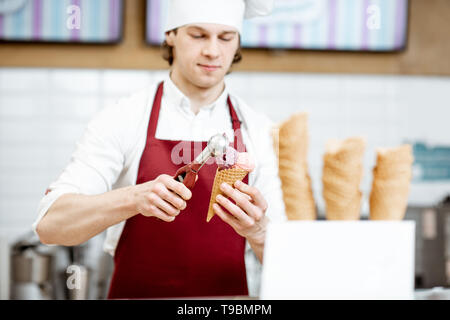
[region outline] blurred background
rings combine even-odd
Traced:
[[[299,0],[295,1],[277,0],[273,17],[256,20],[244,26],[243,59],[227,78],[227,85],[251,106],[279,122],[300,111],[309,111],[310,148],[309,167],[320,218],[324,218],[321,184],[322,157],[327,139],[361,135],[367,137],[368,144],[364,162],[365,172],[361,187],[364,195],[361,217],[366,220],[376,148],[394,146],[407,142],[414,146],[414,175],[406,218],[416,220],[416,289],[448,287],[450,283],[450,129],[450,43],[448,33],[450,29],[450,1],[446,0]],[[30,229],[37,215],[37,206],[48,185],[56,179],[66,165],[89,120],[100,109],[112,105],[118,98],[140,89],[166,74],[168,65],[161,57],[160,45],[166,2],[155,0],[8,0],[0,3],[0,299],[105,299],[112,268],[112,258],[102,251],[103,233],[79,247],[42,247]],[[85,281],[81,290],[70,290],[66,284],[70,282],[70,265],[77,265]]]

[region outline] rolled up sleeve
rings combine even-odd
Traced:
[[[37,218],[32,226],[35,233],[39,223],[56,200],[61,196],[68,193],[92,195],[96,194],[100,194],[111,190],[113,185],[117,180],[123,168],[124,158],[123,145],[119,139],[118,128],[120,121],[120,115],[118,106],[111,106],[103,109],[95,115],[88,125],[81,139],[77,142],[75,151],[72,155],[69,163],[57,179],[49,185],[46,195],[42,198],[39,204]]]

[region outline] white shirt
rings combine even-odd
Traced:
[[[90,121],[71,158],[70,162],[56,181],[49,185],[50,192],[42,198],[38,210],[38,216],[32,227],[35,232],[39,222],[54,202],[63,194],[72,193],[91,195],[104,193],[119,188],[136,184],[139,162],[145,146],[150,114],[158,83],[156,81],[146,88],[122,99],[112,106],[104,108]],[[189,99],[179,90],[167,75],[164,80],[164,88],[155,138],[164,140],[208,141],[212,135],[225,132],[232,142],[234,135],[227,100],[229,93],[227,89],[212,104],[202,107],[197,115],[192,112]],[[230,98],[239,118],[242,122],[241,127],[244,143],[255,161],[255,168],[249,175],[249,185],[257,187],[268,203],[266,214],[271,221],[285,221],[286,217],[278,171],[271,135],[272,123],[268,117],[251,109],[238,97],[230,95]],[[261,265],[247,241],[245,257],[249,295],[259,296]],[[113,256],[125,223],[124,221],[107,229],[104,250]]]

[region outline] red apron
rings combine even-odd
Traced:
[[[198,179],[192,191],[192,197],[187,203],[187,208],[180,213],[173,222],[165,222],[153,217],[146,217],[139,214],[127,220],[116,249],[114,258],[115,266],[108,297],[109,299],[127,298],[199,297],[235,295],[248,295],[244,255],[245,251],[245,239],[236,233],[232,228],[216,216],[207,224],[206,219],[212,187],[217,165],[206,163],[199,172]],[[154,179],[161,174],[174,175],[178,168],[187,163],[176,165],[171,160],[171,151],[182,141],[162,140],[154,138],[160,111],[163,83],[158,88],[153,104],[148,127],[146,145],[141,158],[136,184],[140,184]],[[244,146],[240,130],[240,122],[228,97],[228,104],[235,134],[234,147]],[[195,158],[208,143],[201,141],[201,147],[194,148],[194,142],[186,142],[190,147],[191,159]],[[244,180],[248,184],[248,175]]]

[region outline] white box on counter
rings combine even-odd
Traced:
[[[265,247],[260,299],[266,299],[414,299],[414,275],[415,221],[290,221],[282,223],[271,223],[268,228]]]

